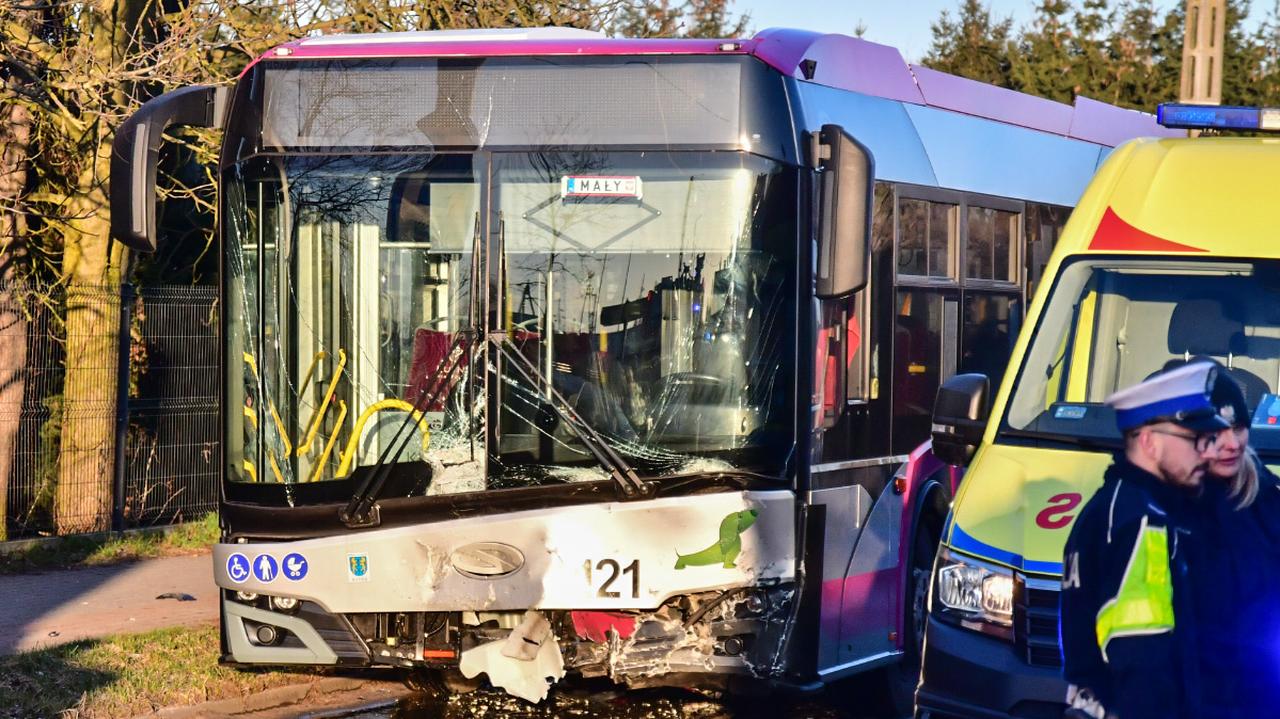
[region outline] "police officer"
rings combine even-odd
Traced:
[[[1065,545],[1061,606],[1061,628],[1065,677],[1068,682],[1068,716],[1093,719],[1171,719],[1200,717],[1201,691],[1197,673],[1195,628],[1187,602],[1195,577],[1189,576],[1184,552],[1179,552],[1179,543],[1193,541],[1202,512],[1197,506],[1206,466],[1205,455],[1227,424],[1216,412],[1209,396],[1218,369],[1210,363],[1196,363],[1165,372],[1107,398],[1106,404],[1114,409],[1124,446],[1104,475],[1104,484],[1083,508]]]

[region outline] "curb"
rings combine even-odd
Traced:
[[[52,547],[65,542],[76,541],[104,543],[114,539],[122,539],[135,535],[161,534],[166,536],[193,522],[180,523],[151,527],[139,527],[120,530],[109,530],[90,533],[61,535],[0,541],[0,558],[22,553],[38,547]],[[60,569],[55,566],[47,569]]]
[[[390,685],[401,689],[401,682],[395,681],[341,677],[324,677],[308,682],[275,687],[247,696],[207,701],[199,704],[163,707],[149,714],[141,715],[140,719],[211,719],[255,713],[322,699],[330,695],[382,687]]]

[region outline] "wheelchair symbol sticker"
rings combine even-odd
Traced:
[[[237,552],[230,555],[226,561],[226,572],[231,581],[237,583],[242,583],[247,580],[251,573],[249,561],[245,555]]]
[[[271,583],[276,577],[279,569],[277,561],[270,555],[263,554],[256,557],[253,567],[253,574],[261,583]]]

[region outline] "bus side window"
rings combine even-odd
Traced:
[[[1070,214],[1070,209],[1065,207],[1027,202],[1024,224],[1024,231],[1026,251],[1024,256],[1026,276],[1026,296],[1028,300],[1033,296],[1049,260],[1053,248],[1065,225]]]
[[[836,424],[844,410],[845,374],[842,359],[847,356],[851,339],[846,332],[848,312],[846,308],[850,300],[840,299],[819,302],[819,325],[816,338],[815,357],[815,405],[821,405],[821,427],[828,428]]]
[[[827,427],[835,426],[848,404],[868,402],[868,356],[870,337],[867,331],[867,319],[865,311],[865,290],[843,299],[820,302],[820,323],[817,337],[815,395],[819,395],[822,408],[822,426]]]

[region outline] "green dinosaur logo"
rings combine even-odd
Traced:
[[[757,510],[745,510],[727,515],[720,524],[718,540],[705,549],[686,555],[677,554],[675,569],[679,570],[689,566],[708,566],[718,564],[725,568],[736,568],[735,561],[741,550],[741,533],[754,524],[758,515]]]

